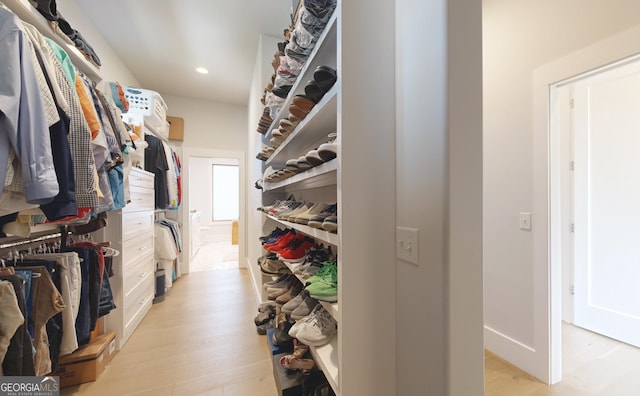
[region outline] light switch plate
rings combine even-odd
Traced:
[[[396,257],[401,260],[417,265],[419,265],[419,234],[418,229],[405,227],[396,227]]]
[[[520,219],[519,221],[521,230],[531,230],[531,213],[529,212],[520,212]]]

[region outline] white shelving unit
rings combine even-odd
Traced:
[[[297,158],[329,140],[328,135],[337,131],[338,109],[338,96],[340,88],[339,80],[324,95],[264,164],[264,168],[270,166],[276,169],[284,168],[286,161],[293,158]],[[340,159],[336,158],[276,183],[263,182],[263,205],[271,204],[272,199],[282,199],[289,194],[294,194],[297,199],[303,199],[310,202],[337,202],[338,192],[338,174],[340,167]],[[278,115],[273,121],[270,130],[263,136],[263,143],[268,144],[272,130],[277,129],[280,121],[289,115],[288,108],[296,94],[304,94],[305,86],[313,77],[315,69],[323,64],[337,70],[337,49],[338,14],[337,9],[328,22],[287,97]],[[319,347],[311,347],[311,353],[319,368],[323,371],[335,393],[340,395],[339,368],[339,333],[326,345]],[[340,232],[332,233],[305,225],[279,220],[273,216],[264,214],[263,230],[266,234],[278,226],[290,228],[314,238],[317,242],[331,245],[334,252],[338,253],[341,239]],[[340,301],[336,303],[321,302],[322,306],[340,323]],[[340,258],[338,254],[338,266],[340,266]]]
[[[97,83],[103,79],[99,69],[92,63],[86,59],[84,55],[75,47],[53,30],[49,21],[42,16],[27,0],[2,0],[2,3],[20,18],[21,20],[34,26],[45,36],[53,40],[65,50],[70,57],[72,62],[75,66],[92,80]],[[73,21],[68,22],[73,26]]]

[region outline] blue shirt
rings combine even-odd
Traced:
[[[28,45],[28,40],[21,28],[21,24],[18,18],[8,10],[0,8],[0,181],[5,181],[9,151],[11,146],[20,160],[25,188],[25,197],[28,203],[44,204],[52,200],[58,194],[59,189],[52,157],[48,124],[44,113],[44,109]]]

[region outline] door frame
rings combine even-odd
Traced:
[[[534,318],[535,355],[531,374],[550,384],[558,383],[562,378],[562,243],[562,204],[561,173],[562,167],[568,164],[562,149],[562,137],[558,130],[558,123],[552,107],[558,99],[557,89],[591,73],[627,62],[640,53],[640,25],[607,38],[536,69],[533,74],[533,154],[534,184],[533,209],[538,226],[534,236],[534,301],[535,305]]]
[[[238,229],[239,255],[238,266],[242,268],[246,267],[246,263],[241,258],[246,256],[246,206],[247,192],[245,152],[241,151],[220,150],[210,149],[203,149],[187,147],[182,147],[182,187],[183,195],[182,200],[183,204],[180,208],[183,225],[183,247],[186,246],[186,254],[183,254],[183,273],[188,273],[189,271],[191,256],[191,242],[190,209],[189,201],[190,195],[190,182],[189,163],[191,158],[229,158],[238,160],[240,185],[239,196],[239,209]]]

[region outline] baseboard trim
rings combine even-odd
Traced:
[[[491,352],[506,361],[525,371],[536,378],[541,379],[534,364],[537,360],[536,349],[529,346],[521,342],[485,325],[484,328],[484,337],[485,349]]]
[[[246,257],[245,260],[241,260],[246,263],[244,264],[249,273],[251,278],[252,290],[253,290],[254,300],[256,301],[256,305],[259,305],[262,301],[262,292],[261,288],[262,280],[256,279],[256,274],[253,269],[251,265],[250,261],[248,257]]]

